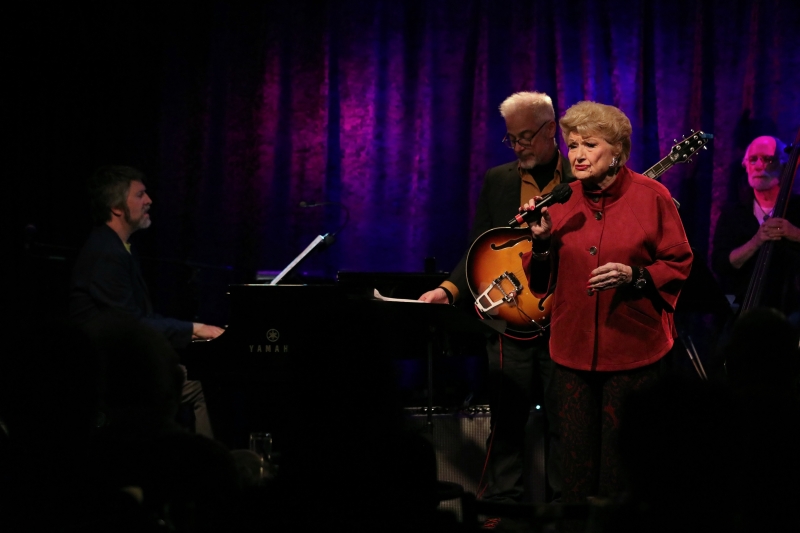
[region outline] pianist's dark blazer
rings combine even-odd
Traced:
[[[141,274],[138,259],[127,251],[119,236],[108,226],[104,224],[93,229],[89,238],[78,255],[72,274],[69,307],[70,318],[79,323],[87,323],[108,309],[121,311],[132,316],[163,334],[176,349],[184,348],[191,340],[193,323],[160,316],[154,312],[147,288]]]

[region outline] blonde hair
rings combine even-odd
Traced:
[[[620,165],[624,164],[629,158],[631,150],[631,138],[632,128],[629,118],[617,107],[590,101],[582,101],[575,104],[568,109],[559,122],[565,142],[568,142],[568,135],[574,132],[582,136],[594,134],[601,137],[612,145],[621,144]]]
[[[524,110],[532,110],[537,119],[555,120],[555,114],[551,98],[547,94],[538,92],[517,92],[508,97],[500,104],[499,109],[501,115],[504,119],[509,115],[517,113]]]

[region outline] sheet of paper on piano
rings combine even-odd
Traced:
[[[377,289],[374,289],[373,295],[375,299],[381,300],[383,301],[400,302],[423,303],[425,303],[418,300],[392,298],[381,295]]]

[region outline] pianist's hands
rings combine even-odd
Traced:
[[[224,332],[224,329],[216,326],[203,324],[199,323],[193,323],[192,339],[196,339],[207,340],[213,339],[217,337]]]

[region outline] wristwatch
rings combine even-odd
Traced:
[[[638,271],[638,276],[633,283],[635,288],[641,290],[646,286],[647,281],[644,275],[645,269],[640,266],[639,267],[635,267]]]

